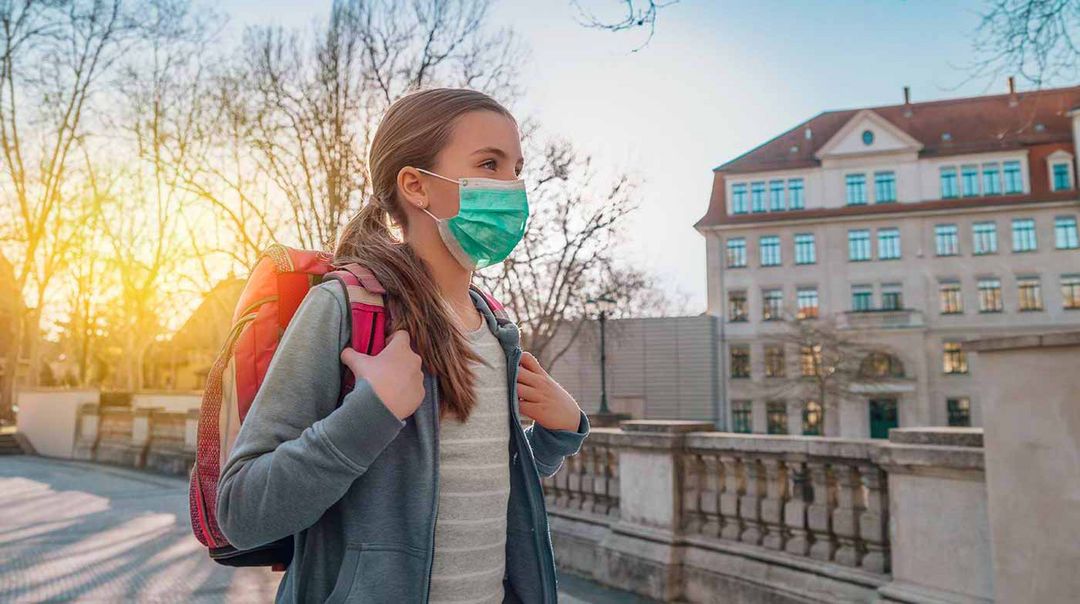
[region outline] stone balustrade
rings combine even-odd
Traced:
[[[620,428],[594,428],[578,454],[567,459],[559,473],[543,480],[557,561],[564,570],[660,600],[706,602],[723,593],[725,602],[933,601],[942,594],[959,593],[974,602],[990,600],[984,581],[989,568],[985,553],[985,496],[965,486],[984,484],[980,430],[930,429],[894,430],[895,442],[795,436],[740,435],[714,432],[708,422],[623,421]],[[904,509],[899,522],[890,523],[891,502],[902,501],[910,508],[928,485],[943,491],[941,511],[921,500],[919,510]],[[924,546],[951,553],[966,561],[954,568],[940,562],[936,574],[920,566]],[[893,580],[894,530],[905,530],[902,568],[919,570],[922,575],[904,574],[899,584]],[[957,509],[976,513],[957,521]],[[911,483],[913,474],[935,483]],[[949,531],[934,523],[949,517]],[[900,487],[901,493],[890,493],[890,485]],[[910,547],[913,538],[920,541],[918,549]]]
[[[183,411],[169,411],[159,407],[102,407],[96,403],[84,403],[79,407],[74,458],[147,469],[171,474],[188,475],[194,462],[199,409]]]

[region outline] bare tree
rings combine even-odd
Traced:
[[[614,317],[629,315],[646,308],[662,311],[668,300],[656,289],[653,277],[620,261],[619,251],[621,230],[627,218],[636,208],[634,197],[635,184],[625,174],[608,183],[598,183],[591,167],[592,157],[579,157],[569,142],[556,140],[545,144],[541,151],[537,176],[529,193],[531,215],[522,241],[511,256],[497,267],[477,273],[477,281],[492,291],[512,310],[522,330],[522,345],[546,365],[551,366],[573,345],[589,318],[587,300],[609,295],[619,303]],[[551,348],[558,332],[570,328],[570,334],[559,349]]]
[[[1051,80],[1075,81],[1080,64],[1080,0],[988,0],[974,39],[974,47],[979,57],[972,69],[972,77],[999,77],[1004,73],[1017,74],[1039,88]]]
[[[840,325],[835,316],[800,319],[786,313],[777,328],[765,333],[761,339],[765,345],[766,378],[762,385],[768,397],[781,398],[787,396],[816,400],[825,411],[826,421],[835,421],[841,402],[859,398],[876,387],[900,382],[905,379],[904,368],[893,350],[870,339],[865,331],[846,328]],[[796,371],[791,372],[787,361],[793,352],[797,356]]]
[[[45,297],[72,239],[59,211],[68,196],[73,154],[87,135],[85,128],[93,95],[112,62],[122,53],[129,24],[122,12],[119,0],[56,2],[26,0],[0,4],[0,189],[5,199],[2,224],[11,229],[1,237],[7,254],[15,265],[16,288],[29,298],[30,309],[16,317],[17,344],[8,350],[0,397],[0,414],[9,415],[14,401],[17,362],[24,351],[20,349],[26,333],[30,332],[31,384],[37,377],[37,344]]]
[[[315,31],[312,39],[278,28],[249,28],[242,50],[245,61],[238,79],[250,94],[249,114],[252,125],[249,141],[259,165],[285,199],[298,244],[307,248],[328,249],[341,225],[359,206],[363,192],[368,190],[365,152],[381,115],[392,101],[413,90],[435,84],[468,86],[484,90],[507,102],[517,91],[513,67],[520,58],[512,35],[504,30],[488,35],[483,27],[490,3],[486,0],[418,0],[406,5],[386,1],[336,0],[327,24]]]
[[[655,32],[656,19],[660,10],[666,7],[679,2],[679,0],[670,0],[666,2],[658,2],[654,0],[648,0],[641,2],[634,0],[622,0],[623,7],[619,16],[611,19],[599,18],[593,13],[582,6],[579,0],[571,0],[572,5],[578,9],[580,19],[579,23],[586,27],[602,29],[614,32],[639,29],[645,27],[649,28],[649,36],[642,45],[633,49],[633,53],[639,51],[650,42]]]

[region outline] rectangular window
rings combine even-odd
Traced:
[[[978,281],[979,312],[985,313],[998,312],[1002,312],[1002,304],[1000,280],[996,278],[985,278]]]
[[[777,289],[762,290],[763,306],[763,320],[769,321],[782,320],[782,315],[783,297],[782,290]]]
[[[968,374],[968,369],[966,354],[960,342],[944,342],[943,347],[943,371],[947,374]]]
[[[961,177],[962,193],[964,197],[971,197],[979,195],[979,174],[978,167],[973,165],[967,165],[961,167]]]
[[[789,209],[793,210],[802,209],[805,207],[803,178],[788,179]]]
[[[729,322],[744,322],[748,320],[748,303],[746,291],[734,291],[729,293]]]
[[[846,193],[847,205],[863,205],[867,203],[866,194],[866,179],[865,174],[850,174],[846,176]]]
[[[819,315],[819,304],[817,288],[799,288],[797,291],[797,319],[802,319],[817,318]]]
[[[731,345],[730,350],[730,378],[750,378],[750,349],[748,345],[741,344],[739,345]]]
[[[1061,278],[1061,290],[1064,308],[1070,310],[1080,309],[1080,275],[1063,275]]]
[[[900,284],[883,284],[882,289],[882,310],[899,310],[903,308],[902,292],[902,288]]]
[[[871,259],[870,231],[868,229],[848,230],[849,257],[849,261],[867,261]]]
[[[779,401],[769,401],[766,406],[767,416],[767,430],[768,434],[788,434],[786,403]]]
[[[816,262],[815,239],[813,234],[806,233],[802,234],[796,234],[794,238],[795,246],[795,264],[813,264]]]
[[[784,199],[784,180],[774,180],[769,182],[770,188],[770,211],[781,211],[785,210]]]
[[[738,433],[752,433],[752,402],[745,400],[732,401],[732,431]]]
[[[983,183],[983,195],[994,195],[1001,194],[1002,190],[1001,185],[999,169],[997,163],[988,163],[982,165]]]
[[[895,173],[893,171],[875,172],[875,199],[876,203],[884,203],[896,201],[896,184]]]
[[[1038,311],[1043,309],[1041,294],[1040,279],[1037,277],[1020,277],[1017,281],[1018,285],[1019,311]]]
[[[900,233],[898,228],[882,228],[878,230],[878,256],[880,260],[901,259]]]
[[[852,287],[852,310],[856,312],[865,312],[873,309],[873,291],[870,286],[862,285],[856,285]]]
[[[765,182],[755,182],[751,183],[751,204],[753,212],[763,212],[766,210],[765,201]]]
[[[1013,252],[1022,252],[1035,251],[1037,248],[1037,242],[1034,219],[1014,219],[1012,222],[1012,248]]]
[[[803,412],[803,435],[815,436],[819,436],[823,435],[823,410],[820,404],[816,401],[811,400],[804,403]]]
[[[1015,194],[1023,192],[1023,181],[1021,171],[1021,163],[1018,161],[1007,161],[1003,163],[1003,171],[1005,183],[1005,194]]]
[[[1056,249],[1077,249],[1080,245],[1080,237],[1078,237],[1077,217],[1067,216],[1062,217],[1060,216],[1055,218],[1055,245]]]
[[[784,346],[780,344],[773,344],[764,346],[765,362],[765,377],[783,377],[785,374],[785,363]]]
[[[763,236],[759,238],[760,266],[779,266],[781,263],[780,236]]]
[[[940,177],[941,195],[942,199],[957,198],[957,175],[955,167],[942,167],[940,170]]]
[[[745,183],[732,184],[732,211],[736,214],[746,213],[748,210],[747,187]]]
[[[977,255],[997,253],[997,241],[996,222],[988,221],[986,222],[977,222],[973,224],[973,253]]]
[[[970,399],[966,397],[959,397],[957,398],[948,398],[947,403],[948,425],[952,427],[971,427]]]
[[[939,285],[940,303],[941,314],[962,314],[963,310],[961,286],[959,282],[943,282]]]
[[[800,347],[800,374],[804,377],[814,377],[818,375],[821,365],[821,345],[804,345]]]
[[[959,254],[957,225],[953,224],[935,225],[935,242],[936,254],[939,256],[951,256]]]
[[[731,238],[726,241],[727,263],[727,268],[737,268],[747,266],[746,242],[744,238],[740,237],[738,238]]]
[[[1069,165],[1066,163],[1055,163],[1052,168],[1053,174],[1053,191],[1069,190],[1071,186],[1069,175]]]

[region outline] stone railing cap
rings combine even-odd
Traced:
[[[712,422],[704,421],[670,420],[627,420],[619,422],[620,428],[625,431],[632,432],[677,433],[712,431],[716,428]]]
[[[983,447],[983,429],[966,427],[916,427],[912,428],[894,428],[889,430],[889,442],[900,444],[953,446],[970,447]]]

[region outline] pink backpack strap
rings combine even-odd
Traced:
[[[509,317],[503,305],[491,295],[474,284],[470,284],[470,288],[480,294],[496,317],[508,321]]]
[[[359,265],[351,264],[326,273],[324,278],[332,278],[342,283],[349,303],[351,318],[351,336],[350,346],[359,352],[370,355],[376,355],[384,348],[386,339],[386,329],[389,319],[389,309],[386,298],[386,292],[371,271]],[[354,388],[355,378],[351,371],[346,369],[342,375],[342,398]]]

